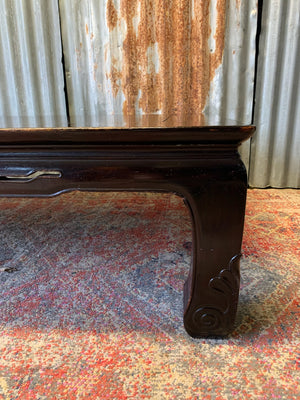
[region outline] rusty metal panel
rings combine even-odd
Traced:
[[[221,0],[200,1],[192,0],[86,0],[59,0],[62,22],[62,30],[71,125],[76,126],[160,126],[232,124],[251,124],[255,57],[255,44],[257,9],[257,1]],[[248,145],[242,151],[248,158]]]
[[[259,48],[259,55],[255,110],[255,122],[257,126],[257,131],[253,140],[251,150],[250,177],[250,185],[257,187],[300,187],[300,74],[300,0],[265,0],[263,4],[262,27]]]
[[[211,1],[210,6],[211,10],[210,21],[212,32],[215,32],[215,26],[219,18],[226,18],[226,28],[225,32],[223,56],[221,62],[215,72],[214,77],[210,84],[210,89],[204,110],[205,119],[205,123],[211,125],[238,125],[249,124],[252,122],[253,100],[253,95],[255,72],[256,42],[257,24],[257,0],[244,1],[236,0],[228,0],[225,7],[226,15],[218,12],[217,1]],[[248,170],[250,153],[250,139],[240,147],[240,151],[242,158]],[[211,49],[214,51],[214,45]]]
[[[57,0],[38,1],[34,0],[0,0],[0,68],[1,72],[0,87],[0,127],[39,127],[64,126],[68,125],[65,101],[64,84],[59,16]]]

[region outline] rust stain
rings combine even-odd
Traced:
[[[113,30],[121,19],[126,23],[126,36],[123,43],[122,54],[122,71],[116,67],[121,64],[119,60],[113,58],[111,62],[111,71],[106,76],[111,79],[114,97],[121,88],[126,100],[123,105],[123,114],[132,125],[136,123],[136,109],[140,108],[144,114],[141,119],[146,123],[152,121],[160,125],[172,126],[177,125],[200,125],[205,123],[203,112],[209,95],[210,85],[222,60],[225,43],[225,32],[226,0],[217,0],[217,12],[216,27],[214,35],[215,49],[212,53],[209,47],[209,39],[211,35],[210,16],[210,1],[194,1],[193,20],[190,0],[172,0],[164,2],[160,0],[121,0],[119,14],[115,8],[113,1],[109,0],[107,4],[107,22],[109,30]],[[133,26],[139,11],[139,26]],[[159,65],[158,71],[153,60],[158,59]]]
[[[147,114],[152,114],[160,110],[159,97],[159,88],[158,75],[155,70],[155,65],[153,59],[153,54],[155,50],[156,39],[155,30],[155,5],[154,0],[151,0],[147,2],[142,2],[140,12],[140,20],[143,22],[138,25],[138,37],[139,47],[138,51],[140,88],[141,92],[141,97],[139,101],[139,107]]]
[[[191,110],[193,110],[193,114],[191,119],[193,124],[205,124],[203,112],[205,106],[209,95],[211,81],[214,79],[216,71],[222,61],[225,43],[226,13],[226,0],[218,0],[216,5],[217,11],[216,24],[216,28],[214,36],[215,44],[215,50],[211,53],[209,46],[209,38],[211,34],[211,28],[209,22],[209,9],[210,5],[209,2],[195,2],[194,17],[191,30],[191,63],[192,67],[191,76]]]
[[[164,124],[169,126],[176,125],[183,125],[189,110],[189,91],[190,59],[190,12],[190,0],[174,0],[164,7],[161,3],[159,13],[161,17],[157,26],[157,33],[162,70],[160,76],[160,96],[163,100],[162,108],[163,120]],[[160,2],[157,2],[158,7]]]
[[[191,41],[190,48],[191,56],[190,91],[190,99],[191,119],[192,124],[199,125],[204,124],[204,119],[202,111],[205,106],[210,86],[210,79],[209,70],[210,58],[209,39],[211,32],[211,28],[209,22],[210,8],[210,4],[209,0],[204,2],[194,2],[194,17],[191,24]]]
[[[77,70],[80,71],[81,69],[81,55],[82,57],[81,51],[81,47],[83,46],[80,46],[80,49],[76,48],[75,47],[76,58],[77,66]]]
[[[158,44],[160,67],[158,79],[159,95],[159,105],[162,115],[162,125],[172,125],[172,119],[176,112],[175,108],[173,104],[174,99],[172,87],[173,75],[173,64],[172,59],[174,34],[172,16],[173,5],[172,1],[166,2],[162,2],[159,0],[155,0],[156,16],[156,23],[155,32]]]
[[[115,67],[116,61],[113,57],[112,61],[111,70],[109,74],[106,74],[107,79],[110,79],[112,87],[113,92],[113,96],[116,97],[118,93],[120,88],[120,84],[122,77],[122,72]]]
[[[86,33],[88,36],[89,32],[89,29],[87,23],[85,26]]]
[[[95,63],[94,62],[93,69],[93,78],[96,83],[97,80],[97,73],[98,65]]]
[[[139,79],[140,71],[139,73],[138,47],[139,43],[136,36],[133,22],[138,9],[138,0],[121,0],[120,10],[121,8],[121,17],[125,20],[127,27],[127,34],[123,44],[122,82],[121,86],[126,100],[124,101],[123,108],[123,116],[130,115],[135,118],[136,101],[139,93]]]
[[[118,18],[118,14],[114,4],[114,2],[113,0],[109,0],[107,1],[106,16],[107,23],[109,30],[110,31],[111,31],[117,26]]]
[[[109,48],[107,44],[105,47],[104,54],[104,58],[106,63],[107,62],[108,54],[108,48]]]
[[[216,32],[214,36],[216,43],[216,48],[215,52],[211,54],[211,60],[210,77],[211,81],[214,78],[216,70],[222,61],[223,53],[225,45],[225,40],[226,18],[226,0],[218,0],[217,5],[217,13],[216,28]]]

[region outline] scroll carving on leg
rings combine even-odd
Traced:
[[[247,186],[245,172],[240,163],[236,162],[229,168],[223,167],[211,174],[199,176],[194,188],[189,187],[191,195],[187,202],[190,209],[193,221],[193,260],[189,277],[185,285],[184,296],[184,322],[187,332],[194,337],[219,336],[226,336],[233,330],[238,301],[240,279],[239,264],[240,260]]]
[[[220,297],[220,305],[203,305],[195,310],[192,317],[194,324],[202,330],[208,329],[212,332],[218,333],[220,329],[226,325],[227,314],[231,312],[231,307],[237,304],[240,282],[239,261],[241,254],[232,257],[230,261],[228,267],[221,270],[219,275],[209,281],[209,288],[213,291],[215,291],[215,296]]]

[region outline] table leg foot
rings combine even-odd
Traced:
[[[239,261],[241,254],[232,257],[227,266],[222,266],[218,275],[209,280],[206,290],[195,286],[192,289],[190,279],[185,283],[184,292],[184,303],[185,307],[184,322],[187,332],[193,337],[218,336],[225,336],[233,330],[234,323],[238,300],[240,280],[239,267]],[[202,291],[200,300],[198,290]]]
[[[205,185],[203,189],[199,187],[192,191],[187,202],[190,209],[193,221],[193,255],[192,266],[184,290],[184,324],[187,332],[193,337],[224,336],[228,335],[233,329],[238,302],[240,279],[239,264],[240,260],[246,197],[246,183],[241,178],[234,181],[212,182]]]

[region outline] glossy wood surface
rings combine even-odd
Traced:
[[[0,196],[51,196],[70,190],[100,191],[109,190],[142,191],[167,191],[176,193],[184,198],[190,210],[193,223],[193,259],[189,277],[184,288],[184,324],[188,333],[195,337],[227,335],[233,328],[238,300],[239,286],[239,262],[241,251],[247,184],[246,171],[237,151],[238,145],[252,135],[256,128],[250,127],[135,128],[127,129],[68,128],[56,129],[0,129]]]

